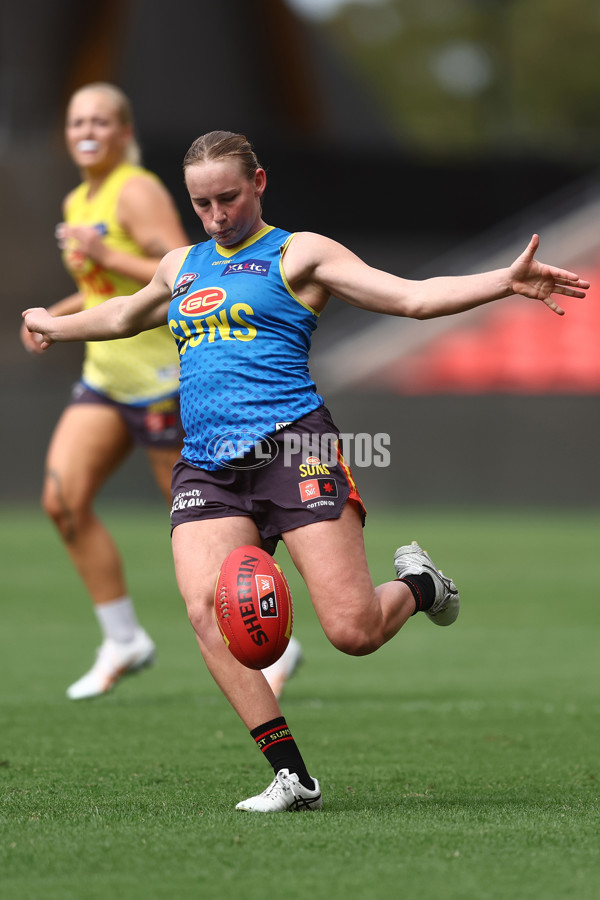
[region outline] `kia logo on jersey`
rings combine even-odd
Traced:
[[[227,296],[225,291],[217,287],[210,287],[193,292],[179,303],[179,311],[182,315],[189,316],[193,316],[204,315],[213,311],[223,303]]]
[[[230,263],[221,273],[221,277],[232,274],[252,274],[256,275],[267,276],[271,265],[270,261],[265,261],[257,259],[251,259],[244,262],[234,263]]]

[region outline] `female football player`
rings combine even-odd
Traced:
[[[238,804],[237,809],[263,812],[321,807],[320,785],[310,775],[274,695],[262,674],[239,664],[226,647],[217,628],[213,606],[215,582],[222,561],[233,548],[248,544],[273,548],[281,537],[306,584],[324,632],[337,649],[354,656],[372,653],[393,637],[416,612],[423,611],[436,625],[451,625],[459,613],[459,596],[453,581],[443,575],[417,543],[402,546],[395,553],[396,578],[374,588],[366,558],[363,537],[364,512],[358,489],[341,454],[319,461],[314,446],[330,448],[337,431],[308,371],[310,337],[331,295],[371,312],[422,319],[454,314],[517,294],[543,303],[560,315],[563,311],[552,296],[584,297],[589,284],[574,273],[536,261],[537,234],[511,266],[481,274],[410,281],[373,268],[337,242],[315,233],[289,233],[265,223],[261,212],[267,177],[244,135],[214,131],[194,141],[185,158],[184,171],[191,202],[209,238],[206,242],[166,254],[150,284],[131,297],[111,299],[97,308],[58,318],[41,308],[24,311],[26,327],[38,335],[43,350],[56,341],[101,341],[131,336],[168,322],[180,354],[182,416],[186,434],[184,448],[173,474],[172,544],[177,580],[208,669],[274,769],[275,778],[265,791]],[[273,459],[263,466],[265,440]]]
[[[153,661],[155,644],[139,623],[126,582],[121,555],[112,536],[94,511],[94,499],[109,476],[122,464],[136,444],[144,447],[160,492],[169,501],[171,470],[180,453],[183,436],[179,412],[179,358],[166,326],[124,341],[86,344],[82,376],[56,426],[47,452],[42,504],[54,523],[93,603],[103,639],[92,668],[66,690],[71,699],[91,698],[107,692],[124,673],[138,671]],[[94,308],[115,295],[131,295],[151,280],[163,255],[187,240],[170,194],[156,176],[140,166],[140,152],[135,138],[130,103],[121,90],[109,83],[94,83],[77,90],[68,103],[65,131],[67,149],[81,176],[81,184],[67,195],[63,207],[64,220],[56,229],[65,264],[75,283],[77,292],[49,307],[56,316]],[[22,328],[22,341],[30,352],[41,351],[34,335]]]

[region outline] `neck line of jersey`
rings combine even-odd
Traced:
[[[110,181],[125,168],[139,168],[133,166],[126,160],[122,160],[114,166],[101,180],[96,183],[95,190],[90,198],[90,194],[93,184],[93,180],[82,178],[82,185],[85,185],[84,198],[86,202],[93,203],[96,198]]]
[[[274,229],[274,226],[266,225],[257,232],[234,247],[230,248],[226,248],[215,242],[216,249],[219,254],[225,257],[230,257],[252,245],[270,231]]]

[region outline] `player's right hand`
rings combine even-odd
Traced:
[[[20,338],[25,350],[29,353],[40,354],[44,352],[42,345],[42,336],[38,333],[29,331],[25,323],[23,322],[20,329]]]
[[[53,342],[48,333],[47,333],[53,318],[47,310],[43,308],[30,308],[22,312],[22,316],[24,321],[22,328],[22,339],[26,349],[30,352],[40,353],[47,349]],[[30,338],[23,337],[26,332]]]

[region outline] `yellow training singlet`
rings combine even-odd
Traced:
[[[177,394],[179,387],[179,370],[178,351],[166,325],[129,338],[110,341],[87,342],[82,378],[87,386],[117,401],[133,405],[143,405]],[[66,222],[71,225],[83,225],[95,227],[109,246],[135,256],[144,256],[143,250],[119,224],[117,216],[118,198],[125,183],[133,176],[142,176],[158,180],[152,173],[140,167],[123,162],[112,172],[91,200],[87,196],[89,187],[85,182],[78,186],[68,198],[65,213]],[[67,248],[63,253],[63,260],[83,296],[85,309],[90,308],[114,296],[129,295],[140,289],[143,284],[131,278],[103,268],[79,251]]]

